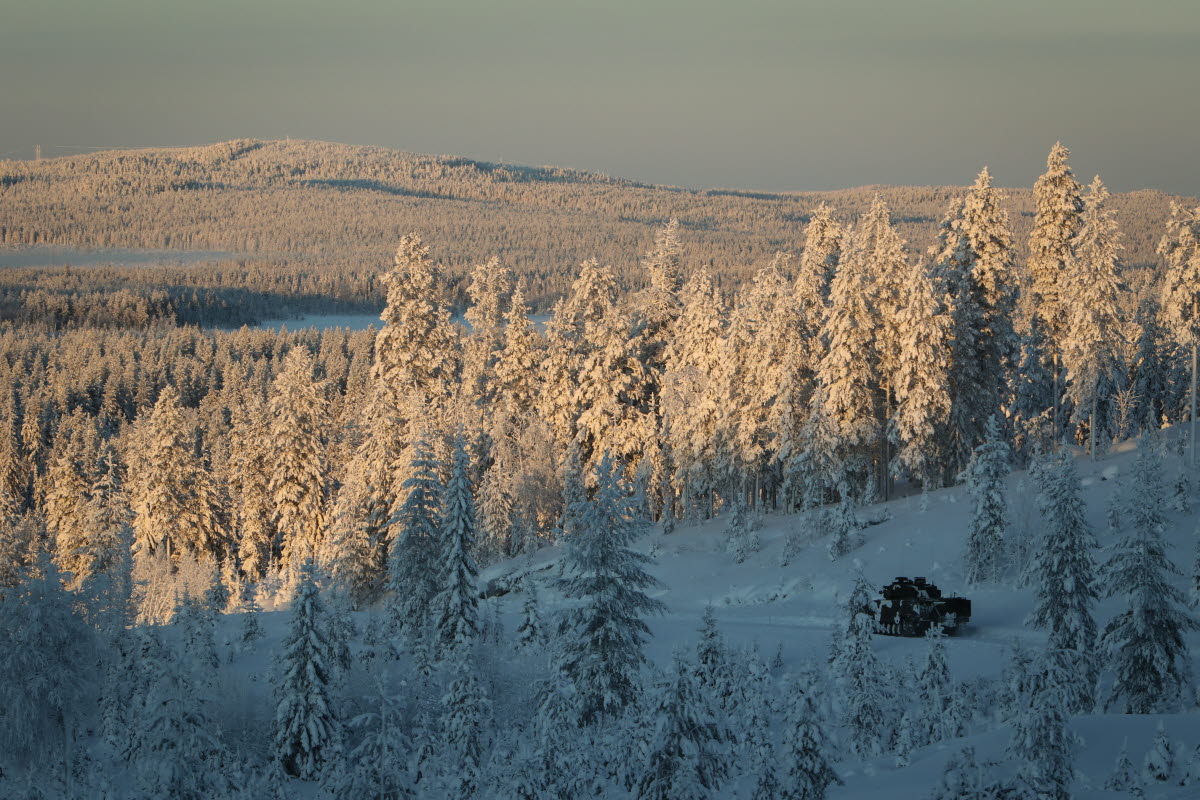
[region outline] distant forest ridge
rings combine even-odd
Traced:
[[[572,169],[487,163],[460,157],[420,155],[386,148],[307,141],[236,140],[202,147],[111,151],[34,161],[0,161],[0,244],[243,252],[255,270],[279,268],[307,283],[337,275],[342,298],[370,305],[383,303],[375,275],[389,267],[392,252],[403,233],[418,232],[446,268],[455,300],[462,301],[461,278],[477,263],[495,255],[528,283],[528,298],[541,308],[568,289],[581,261],[591,258],[613,265],[619,280],[632,289],[645,284],[639,259],[653,244],[654,230],[673,216],[680,220],[685,267],[709,265],[722,289],[733,290],[779,251],[800,251],[806,225],[816,207],[827,202],[841,220],[852,221],[866,211],[877,192],[884,197],[913,257],[922,256],[934,240],[949,200],[966,194],[968,186],[942,187],[873,186],[834,191],[779,193],[658,186]],[[1155,249],[1163,233],[1172,196],[1152,189],[1113,195],[1112,204],[1123,234],[1125,266],[1139,270],[1157,264]],[[1033,212],[1031,188],[1005,189],[1018,264],[1023,263]]]

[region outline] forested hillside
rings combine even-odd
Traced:
[[[723,189],[695,190],[656,186],[567,169],[490,164],[459,157],[417,155],[393,150],[315,142],[241,140],[197,148],[108,152],[40,161],[0,161],[0,244],[66,244],[79,246],[223,250],[258,259],[287,259],[327,273],[377,271],[402,233],[420,230],[450,279],[452,297],[463,299],[460,281],[478,260],[496,256],[526,280],[528,298],[539,307],[566,291],[576,266],[589,257],[612,266],[623,286],[643,285],[636,255],[649,249],[652,230],[675,216],[680,222],[687,259],[708,264],[719,287],[732,290],[780,251],[799,251],[805,226],[821,203],[828,203],[839,218],[851,218],[866,212],[877,192],[889,203],[898,232],[920,253],[932,243],[948,200],[965,194],[971,175],[963,175],[962,187],[867,187],[839,191],[772,194]],[[1115,196],[1111,202],[1125,236],[1127,265],[1151,265],[1171,199],[1158,191],[1142,191]],[[1006,189],[1016,258],[1022,264],[1034,209],[1029,188]]]

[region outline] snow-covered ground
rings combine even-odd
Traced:
[[[972,506],[963,485],[930,493],[926,499],[910,496],[857,510],[861,519],[891,518],[863,529],[863,545],[839,561],[831,561],[821,539],[785,567],[779,565],[787,529],[797,522],[793,515],[768,515],[760,532],[762,548],[738,565],[724,549],[724,518],[697,525],[681,524],[671,535],[655,530],[643,547],[658,554],[652,572],[665,586],[656,593],[669,611],[650,623],[655,636],[646,650],[655,663],[666,665],[675,646],[693,647],[704,606],[712,603],[722,633],[732,646],[756,643],[768,660],[781,645],[785,673],[810,659],[824,666],[835,625],[845,625],[844,603],[859,570],[878,587],[898,576],[925,576],[945,592],[965,595],[973,601],[971,623],[945,643],[954,680],[999,676],[1015,639],[1036,650],[1044,645],[1045,635],[1022,624],[1033,604],[1032,590],[1009,586],[965,587],[962,553]],[[1139,771],[1160,720],[1172,741],[1183,745],[1180,772],[1200,742],[1200,713],[1149,716],[1102,714],[1075,717],[1071,726],[1083,738],[1077,762],[1076,798],[1126,797],[1103,790],[1124,739],[1128,739],[1130,757]],[[896,768],[890,755],[864,764],[844,761],[838,765],[846,786],[830,788],[830,799],[924,798],[936,787],[946,759],[971,743],[980,761],[1003,760],[1010,730],[999,727],[916,750],[908,767]],[[1136,445],[1122,444],[1096,463],[1082,457],[1078,463],[1089,519],[1101,546],[1096,559],[1101,564],[1114,537],[1107,527],[1105,509],[1121,476],[1132,466]],[[1015,534],[1033,536],[1040,522],[1034,504],[1036,489],[1022,470],[1008,476],[1010,525]],[[1191,573],[1197,516],[1169,511],[1169,556],[1186,575]],[[922,639],[876,636],[874,646],[882,661],[892,664],[923,659],[927,645]],[[549,567],[542,575],[551,575],[558,552],[552,549],[490,567],[481,577],[486,580]],[[1200,787],[1156,784],[1149,787],[1149,798],[1200,798]],[[510,631],[516,625],[522,597],[516,592],[502,599]],[[1121,598],[1101,600],[1095,613],[1100,627],[1122,606]],[[1182,462],[1172,451],[1166,461],[1166,480],[1173,485]],[[1187,636],[1193,662],[1200,656],[1200,633]],[[542,591],[542,602],[553,609],[554,593]]]

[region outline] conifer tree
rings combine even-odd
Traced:
[[[820,330],[828,301],[831,285],[839,264],[844,233],[842,226],[834,219],[831,207],[825,203],[818,205],[805,230],[805,246],[800,258],[794,290],[802,311],[805,339],[812,339]]]
[[[1184,609],[1186,602],[1182,593],[1167,578],[1180,572],[1168,557],[1163,536],[1166,524],[1161,460],[1150,442],[1143,438],[1117,517],[1123,532],[1103,569],[1106,597],[1124,597],[1128,606],[1106,624],[1100,644],[1114,670],[1114,682],[1105,708],[1119,706],[1124,713],[1153,713],[1175,707],[1188,682],[1187,646],[1182,634],[1198,625]]]
[[[1011,795],[984,795],[983,790],[983,778],[982,771],[976,759],[974,747],[966,745],[958,753],[951,755],[944,765],[939,784],[930,800],[982,800],[986,797],[1004,798]]]
[[[1166,734],[1163,722],[1159,720],[1152,744],[1143,761],[1143,775],[1148,782],[1166,783],[1171,780],[1175,769],[1175,755],[1170,740]]]
[[[966,546],[966,580],[970,584],[1000,580],[1003,568],[1006,522],[1006,507],[1004,482],[1009,470],[1009,448],[1001,438],[998,420],[993,416],[988,421],[985,441],[976,448],[968,470],[968,491],[972,499],[972,518]]]
[[[870,588],[860,574],[851,598],[849,625],[831,669],[835,675],[843,696],[843,723],[847,728],[850,751],[859,758],[867,758],[881,754],[890,736],[890,722],[887,718],[887,699],[877,677],[884,671],[871,645],[875,619],[865,602],[871,595]]]
[[[1197,375],[1198,349],[1200,342],[1200,208],[1188,209],[1173,201],[1166,234],[1159,245],[1158,252],[1167,264],[1163,281],[1162,312],[1175,339],[1180,345],[1191,349],[1190,431],[1191,445],[1190,463],[1194,468],[1196,464]]]
[[[431,619],[431,603],[438,589],[437,576],[442,510],[442,490],[439,480],[439,465],[425,436],[420,436],[413,446],[408,479],[403,483],[402,490],[407,493],[391,528],[394,532],[388,556],[388,586],[391,596],[388,607],[395,630],[421,630]]]
[[[896,402],[895,412],[890,421],[890,434],[897,444],[895,465],[907,471],[927,489],[938,489],[942,476],[940,448],[952,403],[949,384],[952,320],[945,307],[945,299],[939,295],[925,265],[918,263],[911,269],[903,290],[903,302],[896,315],[899,340],[898,356],[892,384]]]
[[[1144,798],[1145,794],[1142,782],[1128,756],[1128,738],[1123,741],[1112,773],[1105,783],[1104,788],[1112,791],[1128,793],[1131,797]]]
[[[723,637],[717,627],[713,606],[709,604],[705,608],[700,627],[698,631],[699,637],[696,650],[696,663],[694,672],[698,687],[702,691],[711,699],[716,709],[723,709],[733,691],[733,678],[729,656]]]
[[[671,673],[658,685],[651,717],[656,725],[650,740],[648,759],[638,786],[637,796],[646,800],[697,800],[713,797],[728,776],[727,745],[714,718],[713,709],[698,686],[691,669],[680,653],[676,653]]]
[[[1087,419],[1090,440],[1089,451],[1094,461],[1105,402],[1124,373],[1123,359],[1125,326],[1121,316],[1122,298],[1125,288],[1120,279],[1119,253],[1122,247],[1114,213],[1108,206],[1109,193],[1097,175],[1090,187],[1080,227],[1072,247],[1063,288],[1071,301],[1061,346],[1062,360],[1069,383],[1067,396],[1074,405],[1076,420]]]
[[[1074,652],[1078,670],[1069,686],[1075,688],[1077,695],[1067,708],[1073,713],[1086,713],[1094,706],[1098,669],[1095,653],[1097,629],[1092,610],[1098,596],[1093,553],[1096,543],[1087,520],[1074,459],[1061,452],[1041,473],[1043,483],[1038,502],[1044,521],[1031,566],[1035,605],[1027,621],[1029,626],[1049,632],[1049,648]]]
[[[527,578],[525,582],[525,597],[522,606],[521,622],[516,630],[518,645],[523,648],[542,644],[544,635],[537,588],[535,583]]]
[[[1028,705],[1014,722],[1010,750],[1020,761],[1019,774],[1023,782],[1037,797],[1049,800],[1070,800],[1070,786],[1074,777],[1074,763],[1079,741],[1069,729],[1070,681],[1074,680],[1073,652],[1060,650],[1047,650],[1038,663],[1031,682]]]
[[[579,528],[570,536],[563,564],[564,577],[558,581],[558,588],[567,599],[580,602],[563,614],[561,655],[562,665],[578,692],[580,720],[585,724],[614,715],[633,701],[637,693],[639,671],[645,660],[641,649],[649,631],[643,617],[663,611],[662,604],[645,593],[659,583],[644,570],[650,558],[631,549],[633,542],[644,532],[645,524],[636,518],[634,504],[611,456],[604,456],[596,470],[597,489],[594,497],[573,513]]]
[[[443,777],[449,797],[473,798],[479,790],[483,763],[485,740],[490,704],[476,675],[474,666],[466,659],[466,650],[458,650],[453,666],[453,677],[442,701],[442,714],[441,727],[445,744]]]
[[[382,680],[377,679],[372,709],[351,719],[348,725],[362,734],[358,744],[349,753],[348,764],[349,772],[332,792],[336,798],[347,800],[369,797],[381,800],[402,800],[413,796],[407,762],[410,746],[402,726],[403,708],[399,699],[388,692]]]
[[[1079,229],[1084,205],[1081,186],[1075,179],[1067,162],[1070,151],[1057,141],[1048,155],[1046,172],[1039,177],[1034,187],[1035,218],[1029,244],[1030,254],[1028,266],[1032,280],[1033,310],[1048,338],[1048,348],[1053,355],[1055,364],[1053,394],[1055,428],[1057,433],[1060,390],[1058,366],[1070,308],[1063,285],[1069,272],[1068,263],[1071,257],[1072,244]]]
[[[414,233],[402,237],[395,255],[393,269],[384,275],[387,292],[387,304],[381,317],[383,325],[376,337],[373,375],[387,393],[396,408],[405,409],[414,399],[418,406],[442,400],[449,392],[450,385],[457,371],[454,336],[442,296],[440,269],[431,260],[429,250]]]
[[[876,408],[879,367],[875,346],[880,313],[873,303],[871,264],[863,231],[855,229],[848,237],[837,274],[831,285],[830,306],[820,335],[829,348],[817,367],[817,377],[824,396],[824,410],[837,432],[838,460],[852,495],[862,498],[869,487],[872,448],[878,440],[879,416]]]
[[[456,438],[451,479],[444,492],[442,522],[439,538],[440,546],[439,570],[440,578],[438,592],[433,599],[432,610],[440,644],[443,648],[461,648],[471,643],[479,631],[478,610],[477,570],[473,555],[476,532],[474,502],[468,473],[470,466],[464,436],[460,433]]]
[[[498,389],[495,370],[504,341],[503,327],[506,308],[513,290],[513,276],[511,270],[502,266],[498,258],[494,257],[473,269],[467,287],[467,295],[471,302],[463,317],[470,328],[464,347],[460,388],[473,402],[487,406],[495,400]]]
[[[238,557],[243,575],[256,582],[265,575],[273,556],[273,547],[276,538],[275,507],[270,488],[273,463],[271,458],[270,423],[265,405],[257,390],[247,393],[232,411],[233,427],[230,433],[230,485],[237,529]]]
[[[197,455],[181,411],[179,393],[170,385],[163,390],[141,430],[136,451],[131,451],[131,495],[134,513],[135,548],[144,556],[152,555],[161,548],[176,562],[184,551],[196,556],[216,554],[224,541],[224,531],[211,476]]]
[[[321,385],[313,380],[313,362],[306,348],[299,346],[288,352],[282,371],[274,382],[269,404],[271,417],[270,438],[272,465],[269,489],[275,508],[275,522],[281,542],[282,561],[290,582],[296,580],[302,564],[317,559],[325,529],[325,499],[327,488],[326,466],[322,438],[325,408]]]
[[[544,355],[544,343],[530,318],[530,307],[526,304],[523,285],[519,282],[512,294],[510,307],[506,316],[503,334],[503,347],[495,366],[496,378],[500,391],[521,413],[528,413],[533,406],[540,392],[541,378],[539,371]]]
[[[927,647],[925,663],[917,677],[917,690],[920,707],[917,723],[918,736],[917,743],[921,746],[939,741],[946,737],[947,714],[952,686],[949,668],[946,657],[943,633],[932,627],[926,635]]]
[[[825,731],[827,726],[818,711],[814,696],[814,687],[801,677],[789,681],[786,701],[780,767],[781,800],[823,800],[830,785],[843,782],[832,767],[833,758]]]
[[[277,758],[286,772],[303,780],[313,780],[319,777],[325,765],[339,757],[342,740],[342,725],[334,695],[334,688],[338,667],[324,607],[313,574],[315,568],[308,564],[302,566],[289,630],[276,661],[275,697],[276,705],[274,744]]]

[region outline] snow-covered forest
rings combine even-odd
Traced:
[[[153,296],[153,269],[136,271],[145,292],[122,295],[116,272],[82,280],[88,300],[61,305],[10,280],[0,297],[0,796],[16,798],[616,798],[679,799],[1193,797],[1200,789],[1200,709],[1193,679],[1200,581],[1194,424],[1200,316],[1200,208],[1176,201],[1158,230],[1124,230],[1103,181],[1078,182],[1058,144],[1032,191],[1033,215],[1022,237],[986,167],[967,191],[953,194],[924,247],[911,246],[882,194],[854,215],[822,203],[803,224],[803,242],[729,288],[674,218],[657,228],[634,281],[598,260],[585,259],[543,323],[534,323],[528,278],[483,252],[458,291],[419,234],[401,235],[391,267],[321,280],[293,274],[292,288],[311,302],[356,308],[384,294],[380,326],[369,330],[211,330],[184,324],[235,295],[188,290],[184,266]],[[969,625],[912,639],[878,636],[873,599],[896,574],[922,575],[975,604]],[[264,272],[254,306],[265,310],[289,282]],[[1129,264],[1129,240],[1154,239],[1153,263]],[[72,289],[69,271],[46,279]]]

